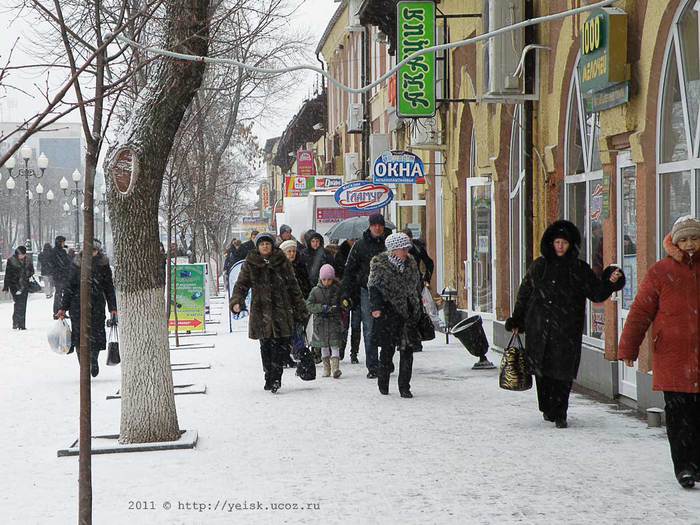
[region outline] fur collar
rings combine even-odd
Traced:
[[[688,263],[690,258],[689,258],[688,254],[672,243],[672,234],[670,233],[666,235],[663,241],[663,247],[667,254],[677,262],[680,263]]]
[[[266,263],[264,259],[257,250],[254,250],[249,253],[246,258],[246,263],[256,267],[263,267],[267,264],[273,267],[283,266],[288,260],[285,254],[278,247],[274,247],[269,259],[269,263]]]
[[[381,294],[384,301],[390,304],[393,308],[403,319],[407,320],[420,314],[422,306],[419,288],[421,280],[416,261],[409,254],[404,271],[400,272],[398,267],[390,261],[388,252],[383,252],[374,257],[371,262],[368,283],[369,288],[376,288]]]

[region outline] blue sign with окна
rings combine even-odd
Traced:
[[[425,170],[423,162],[421,158],[411,152],[399,151],[386,151],[375,160],[373,168],[373,181],[376,183],[388,184],[386,183],[408,184],[423,183],[425,180]]]

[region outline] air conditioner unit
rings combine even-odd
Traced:
[[[523,51],[524,43],[524,29],[522,29],[507,32],[489,39],[486,48],[485,59],[487,63],[484,69],[486,73],[484,97],[489,98],[502,98],[523,93],[522,78],[517,77],[515,73]],[[524,0],[485,0],[487,7],[484,11],[487,18],[484,25],[490,32],[523,21],[524,17]]]
[[[362,131],[364,119],[363,118],[363,103],[351,103],[348,107],[347,130],[348,133],[361,133]]]
[[[344,177],[346,181],[350,181],[359,179],[360,177],[358,174],[360,161],[359,158],[359,153],[348,153],[344,154]]]
[[[441,134],[438,125],[437,119],[433,118],[429,119],[417,119],[412,122],[411,126],[410,143],[412,147],[418,148],[427,146],[432,147],[440,145],[441,141]]]

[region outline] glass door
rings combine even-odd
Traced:
[[[618,295],[618,337],[620,336],[626,319],[637,292],[637,215],[637,185],[636,166],[632,163],[629,151],[618,154],[617,181],[617,210],[618,240],[617,245],[618,264],[622,267],[626,277],[626,286]],[[619,362],[619,393],[626,397],[637,400],[637,393],[636,374],[637,362],[634,367],[627,367],[623,362]]]
[[[492,319],[494,311],[495,265],[493,234],[493,187],[491,179],[487,177],[477,177],[467,179],[467,195],[468,209],[467,217],[468,245],[467,261],[465,262],[468,310],[483,317]]]

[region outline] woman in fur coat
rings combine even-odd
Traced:
[[[421,300],[422,282],[416,261],[409,253],[412,243],[409,237],[403,233],[396,233],[388,236],[385,241],[386,251],[374,257],[371,262],[368,283],[371,314],[374,320],[371,335],[375,344],[381,347],[378,374],[378,387],[381,394],[387,395],[389,391],[389,378],[394,369],[393,358],[395,351],[399,350],[400,356],[398,386],[401,397],[411,399],[410,382],[412,373],[413,351],[422,348],[421,339],[417,327],[422,314],[422,304]]]
[[[506,331],[527,332],[526,353],[535,374],[539,405],[545,421],[554,421],[557,428],[566,428],[569,395],[580,364],[582,339],[585,320],[586,299],[596,303],[604,302],[613,292],[623,289],[625,280],[621,270],[611,266],[605,269],[600,279],[587,263],[578,258],[581,238],[577,227],[569,221],[561,220],[549,225],[542,238],[540,247],[542,256],[535,260],[529,268],[520,286],[514,310],[505,325]]]
[[[668,255],[650,268],[640,286],[625,323],[618,350],[618,359],[624,360],[630,367],[639,355],[639,348],[651,323],[652,325],[653,357],[653,389],[664,392],[667,432],[677,481],[685,488],[692,488],[700,479],[700,263],[700,220],[691,216],[680,217],[662,243]]]

